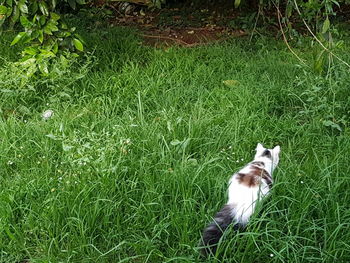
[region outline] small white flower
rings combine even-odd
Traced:
[[[236,160],[236,163],[239,163],[239,160]]]
[[[37,164],[40,164],[42,162],[38,161],[37,160]]]
[[[12,161],[8,161],[7,163],[8,165],[12,165],[14,163]]]
[[[51,118],[54,114],[53,110],[47,110],[43,112],[42,117],[44,120],[47,120]]]
[[[242,161],[245,159],[241,158],[241,162]]]
[[[57,179],[61,181],[62,179],[62,177],[60,177]]]
[[[270,257],[274,257],[274,253],[273,255],[271,252]]]
[[[49,106],[49,103],[46,103],[46,106]]]
[[[23,149],[23,146],[20,146],[20,149]]]
[[[302,184],[305,182],[301,181],[299,182]]]
[[[24,120],[24,123],[27,123],[27,120]]]
[[[229,146],[228,149],[232,149],[232,146]]]
[[[231,158],[227,157],[227,161],[228,160]]]

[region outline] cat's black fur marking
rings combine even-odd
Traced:
[[[261,156],[266,157],[271,159],[272,157],[271,153],[267,148],[262,154]]]
[[[208,227],[204,230],[203,234],[201,254],[206,257],[211,254],[215,254],[217,248],[217,244],[218,244],[226,229],[229,227],[233,220],[232,209],[234,208],[230,205],[225,205],[216,215],[213,222],[210,223]],[[244,228],[243,224],[238,223],[233,226],[235,231]]]
[[[262,162],[258,161],[254,161],[252,162],[251,163],[251,164],[256,165],[260,167],[264,167],[266,165]]]

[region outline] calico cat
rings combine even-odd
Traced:
[[[215,254],[217,247],[217,245],[225,230],[233,223],[234,230],[244,229],[255,209],[256,202],[268,195],[273,183],[272,174],[279,161],[280,146],[277,146],[272,149],[265,149],[262,144],[258,143],[255,156],[253,161],[249,163],[243,168],[232,176],[229,181],[228,196],[228,202],[216,215],[213,222],[203,231],[202,244],[203,247],[201,251],[202,255]]]

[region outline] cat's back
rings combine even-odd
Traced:
[[[235,209],[235,214],[241,222],[247,222],[254,210],[255,202],[261,197],[268,194],[269,188],[264,179],[263,181],[261,176],[264,170],[260,168],[250,164],[249,164],[243,168],[232,176],[229,182],[228,195],[228,204],[232,205]]]

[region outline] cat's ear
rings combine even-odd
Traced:
[[[265,149],[261,143],[258,143],[256,148],[256,152],[259,153],[264,151]]]
[[[280,152],[280,146],[278,145],[273,148],[273,152],[278,155]]]
[[[279,158],[280,150],[281,150],[279,145],[278,145],[274,147],[272,151],[273,156],[272,157],[273,165],[273,169],[275,169],[279,162]]]
[[[254,158],[256,159],[257,158],[262,156],[264,151],[265,151],[265,150],[264,146],[260,143],[258,143],[256,149],[256,153]]]

